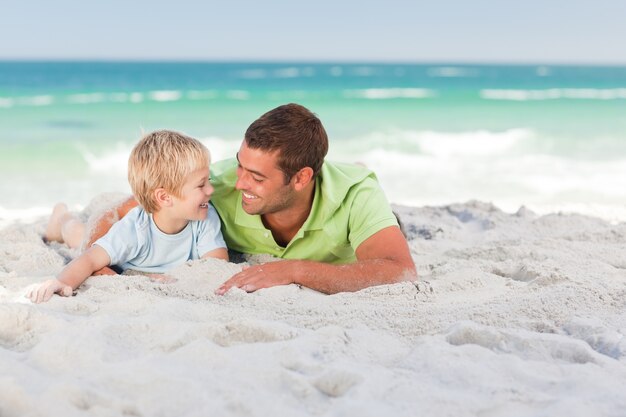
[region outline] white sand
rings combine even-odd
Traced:
[[[57,245],[47,246],[41,242],[44,221],[27,226],[14,222],[0,232],[0,416],[295,416],[318,415],[349,416],[626,416],[626,236],[626,223],[613,225],[598,219],[574,215],[537,216],[523,209],[511,216],[486,203],[472,203],[432,208],[396,207],[409,233],[411,250],[422,280],[417,284],[409,282],[328,296],[292,285],[263,290],[249,295],[235,288],[221,298],[212,291],[241,266],[214,260],[195,262],[172,271],[178,282],[163,285],[140,276],[92,277],[71,298],[55,297],[50,302],[35,306],[23,297],[30,285],[55,275],[73,253]]]

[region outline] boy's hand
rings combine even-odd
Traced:
[[[57,293],[62,296],[71,296],[73,292],[72,287],[62,282],[57,279],[51,279],[42,283],[38,286],[30,290],[26,295],[32,302],[37,303],[46,302],[51,298],[53,294]]]

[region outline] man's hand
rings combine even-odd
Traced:
[[[287,285],[295,282],[289,266],[290,261],[277,261],[246,267],[244,267],[243,271],[234,275],[214,292],[218,295],[223,295],[233,287],[237,287],[247,292],[253,292],[259,289],[271,287],[279,285]]]
[[[73,292],[72,287],[62,282],[57,279],[51,279],[42,283],[35,288],[31,289],[26,295],[32,302],[37,303],[46,302],[51,298],[53,294],[57,293],[62,296],[71,296]]]

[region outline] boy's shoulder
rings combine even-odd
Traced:
[[[132,228],[136,229],[139,231],[145,231],[150,225],[151,218],[150,214],[145,211],[142,206],[137,206],[130,210],[120,221],[116,223],[122,225],[125,229]]]

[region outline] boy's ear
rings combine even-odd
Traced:
[[[154,196],[155,200],[160,207],[167,207],[171,205],[172,204],[172,200],[170,195],[166,190],[162,188],[159,188],[154,191]]]
[[[299,191],[303,189],[310,183],[313,178],[313,169],[309,167],[304,167],[293,176],[292,180],[294,184],[296,191]]]

